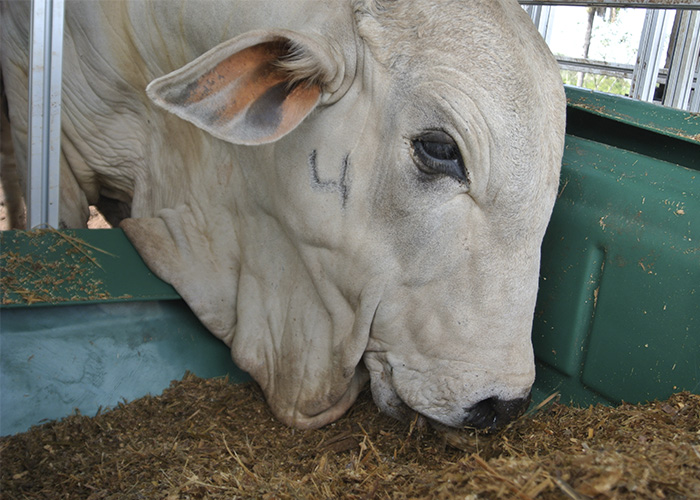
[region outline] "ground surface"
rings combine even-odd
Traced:
[[[4,499],[105,499],[358,498],[542,498],[595,499],[636,498],[665,499],[700,498],[700,396],[682,393],[666,401],[640,406],[573,408],[550,402],[499,433],[488,435],[471,431],[443,433],[411,423],[399,423],[378,413],[368,393],[364,393],[345,417],[321,430],[301,431],[282,426],[272,417],[258,389],[252,384],[232,385],[226,381],[188,376],[157,397],[143,398],[90,418],[78,415],[32,428],[29,432],[0,439],[0,496]]]

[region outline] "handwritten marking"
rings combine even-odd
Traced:
[[[313,150],[309,156],[309,165],[311,177],[311,181],[312,189],[324,192],[336,192],[340,194],[341,200],[341,205],[344,210],[349,194],[349,178],[348,176],[350,163],[349,162],[349,154],[346,154],[343,160],[341,168],[340,177],[338,180],[321,180],[319,176],[317,161],[317,150]]]

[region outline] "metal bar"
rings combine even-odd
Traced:
[[[552,11],[550,6],[535,5],[531,5],[524,8],[533,21],[544,40],[549,44],[552,26]]]
[[[694,74],[695,74],[698,62],[698,54],[700,50],[700,12],[694,11],[679,11],[677,15],[679,16],[678,30],[669,71],[669,78],[664,97],[663,104],[680,109],[688,109]]]
[[[693,9],[697,10],[700,9],[700,1],[696,0],[519,0],[520,4],[525,5],[545,5],[552,6],[556,5],[577,6],[625,7],[652,8],[672,8]]]
[[[559,63],[560,69],[565,70],[611,76],[621,78],[632,79],[635,66],[626,64],[608,62],[590,59],[577,58],[562,56],[556,56],[557,62]],[[668,77],[668,71],[664,68],[660,68],[658,73],[657,84],[666,84]]]
[[[631,79],[634,71],[634,66],[626,64],[614,63],[589,59],[567,57],[565,56],[556,56],[557,60],[561,69],[566,70],[588,73],[600,74],[608,76]]]
[[[695,85],[691,93],[690,100],[688,108],[689,111],[697,113],[700,112],[700,59],[696,66],[696,71],[694,77]]]
[[[650,102],[653,101],[659,70],[663,56],[661,48],[661,39],[667,23],[673,19],[672,15],[673,11],[661,10],[647,10],[638,52],[630,93],[631,97]]]
[[[29,88],[29,135],[27,201],[27,221],[29,229],[43,224],[58,228],[60,160],[60,130],[62,55],[64,8],[64,0],[32,0],[31,39]]]

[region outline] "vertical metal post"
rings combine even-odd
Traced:
[[[695,85],[692,91],[688,108],[689,111],[697,113],[700,112],[700,59],[696,66],[696,70],[694,78]]]
[[[698,55],[700,51],[700,11],[685,11],[679,10],[677,15],[679,16],[678,30],[669,71],[669,75],[664,98],[664,105],[680,109],[689,109],[691,90],[693,86],[693,78],[696,72],[698,64]]]
[[[649,9],[647,11],[641,38],[635,67],[632,80],[631,97],[647,101],[653,101],[659,70],[664,54],[662,50],[662,37],[668,22],[673,20],[673,13],[665,10]]]
[[[58,228],[60,162],[60,134],[62,57],[64,13],[64,0],[32,0],[31,37],[29,88],[29,135],[27,200],[27,221],[29,229],[43,224]]]
[[[552,23],[552,6],[535,5],[531,5],[524,8],[533,21],[544,40],[548,43],[551,35]]]

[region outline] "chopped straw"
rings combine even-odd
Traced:
[[[222,379],[200,379],[191,375],[173,384],[159,397],[148,396],[91,417],[78,414],[33,428],[26,433],[0,438],[0,489],[3,499],[65,498],[114,499],[350,498],[523,499],[667,499],[700,498],[700,396],[679,392],[666,401],[637,405],[574,407],[558,404],[554,396],[500,432],[450,431],[420,425],[418,420],[403,424],[379,413],[366,390],[344,418],[321,429],[301,431],[284,426],[273,418],[258,388],[252,384],[233,385]]]

